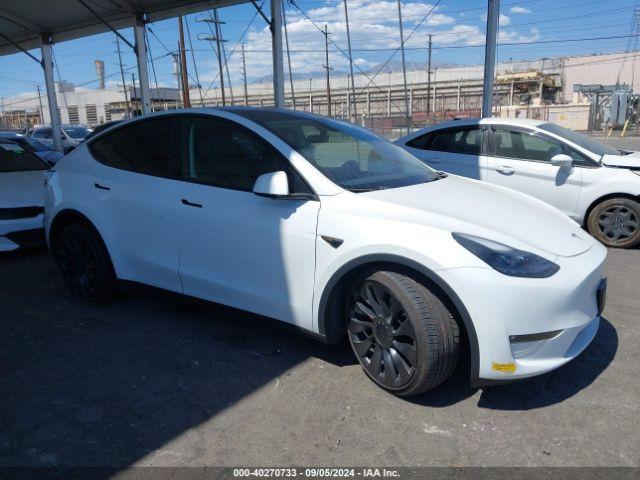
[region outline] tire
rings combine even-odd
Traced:
[[[640,202],[624,197],[619,197],[606,200],[596,205],[590,213],[587,222],[587,226],[589,233],[607,247],[620,248],[632,248],[640,244]]]
[[[116,287],[116,278],[113,266],[106,248],[102,240],[94,230],[80,223],[74,223],[63,228],[52,243],[52,253],[55,261],[60,269],[65,283],[75,298],[84,303],[104,303],[113,297]]]
[[[450,377],[457,363],[460,347],[460,333],[458,325],[452,313],[441,299],[426,287],[411,278],[395,272],[377,271],[357,280],[347,297],[347,326],[349,341],[358,360],[366,374],[380,387],[399,396],[414,396],[437,386]]]

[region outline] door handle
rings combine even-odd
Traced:
[[[107,186],[102,185],[98,183],[94,183],[94,187],[98,189],[105,190],[111,190],[111,188]]]
[[[515,173],[515,169],[509,166],[500,166],[496,168],[496,171],[504,175],[512,175]]]
[[[186,199],[182,198],[184,199],[181,199],[181,203],[184,205],[197,208],[202,208],[202,205],[200,204],[191,202]]]

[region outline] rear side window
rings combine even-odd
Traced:
[[[107,166],[120,169],[148,175],[166,177],[170,176],[171,151],[174,117],[159,117],[145,120],[121,127],[98,138],[91,142],[89,148],[95,159]]]
[[[427,150],[473,155],[480,155],[481,151],[482,136],[482,132],[479,127],[469,127],[465,128],[459,128],[445,129],[430,133],[412,140],[407,145],[411,147]]]

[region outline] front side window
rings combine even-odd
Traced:
[[[493,144],[494,154],[499,157],[503,157],[526,160],[550,162],[553,156],[563,153],[563,149],[561,145],[534,133],[502,127],[495,127],[493,135]]]
[[[37,130],[33,133],[33,137],[38,138],[50,139],[52,136],[52,132],[50,128],[46,128]]]
[[[482,132],[479,127],[466,127],[464,128],[454,128],[441,130],[427,134],[412,141],[407,145],[417,148],[428,150],[471,155],[480,155],[481,151]]]
[[[291,193],[312,193],[284,157],[268,143],[250,131],[232,122],[210,117],[186,117],[181,130],[187,139],[187,152],[182,157],[179,175],[182,179],[199,182],[222,188],[251,192],[256,180],[261,174],[284,171],[288,174]]]
[[[15,143],[4,142],[0,142],[0,172],[6,173],[11,172],[47,170],[49,167],[33,153],[27,150],[20,145]]]
[[[336,184],[345,189],[356,192],[402,187],[428,182],[441,178],[438,174],[403,149],[360,127],[344,122],[302,113],[293,113],[273,111],[239,109],[236,113],[252,120],[270,131],[285,142]]]
[[[89,148],[96,160],[110,167],[126,170],[142,174],[165,177],[170,175],[170,169],[173,123],[173,117],[152,118],[126,125],[97,138],[91,142]]]
[[[566,139],[593,153],[601,156],[606,154],[613,155],[619,155],[620,151],[612,147],[607,146],[592,138],[578,132],[573,131],[552,123],[544,123],[538,127]]]

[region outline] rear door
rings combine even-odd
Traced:
[[[486,176],[486,158],[483,154],[483,145],[485,141],[485,127],[478,125],[468,125],[457,127],[453,127],[436,130],[415,138],[405,144],[404,148],[434,169],[470,178],[484,180]]]
[[[575,216],[582,183],[582,169],[575,166],[570,168],[562,168],[552,165],[551,157],[563,153],[571,155],[566,146],[560,142],[528,129],[510,126],[493,125],[490,134],[490,154],[488,158],[488,182],[500,185],[531,195],[552,205],[571,217]]]
[[[182,290],[179,274],[178,250],[174,225],[174,195],[175,181],[171,177],[171,165],[174,154],[174,116],[160,116],[127,124],[90,141],[88,148],[99,164],[90,169],[81,183],[86,192],[85,199],[89,211],[95,212],[100,221],[100,231],[111,250],[115,267],[120,278],[137,281],[178,292]]]

